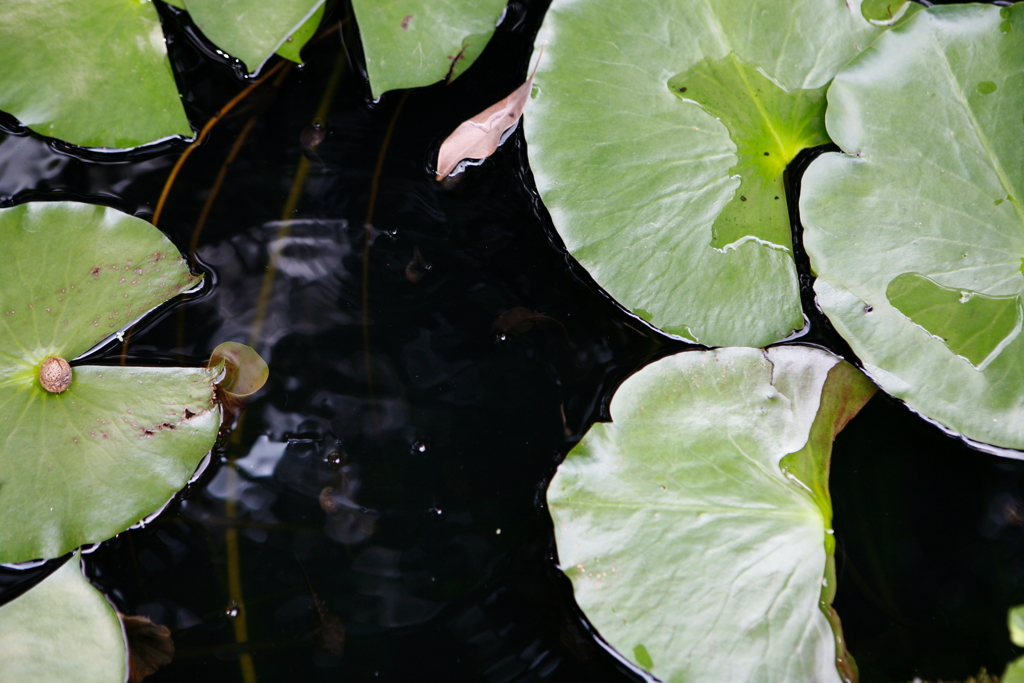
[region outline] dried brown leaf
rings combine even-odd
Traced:
[[[495,152],[504,133],[517,123],[529,98],[535,73],[544,49],[542,45],[538,61],[526,82],[508,96],[477,115],[459,125],[453,133],[442,143],[439,153],[436,178],[439,182],[453,172],[460,162],[466,159],[485,159]]]
[[[118,614],[124,626],[128,642],[129,658],[129,683],[140,683],[142,679],[154,673],[161,667],[170,663],[173,658],[175,650],[169,629],[165,626],[153,623],[149,618],[142,616]]]

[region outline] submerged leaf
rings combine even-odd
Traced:
[[[838,621],[830,606],[835,587],[831,503],[827,487],[831,445],[835,435],[876,390],[858,370],[824,351],[792,346],[762,350],[737,348],[681,353],[644,368],[620,386],[611,403],[612,424],[596,424],[561,465],[548,490],[560,563],[573,582],[576,600],[607,643],[666,682],[839,682],[836,666],[851,667],[838,643]]]
[[[484,159],[489,157],[496,151],[506,132],[518,122],[530,95],[534,76],[544,50],[542,45],[538,61],[526,82],[505,98],[460,125],[445,139],[440,148],[437,167],[436,179],[440,181],[453,172],[461,161],[468,159]]]
[[[128,683],[140,683],[146,677],[156,672],[160,667],[165,666],[172,661],[175,651],[173,641],[170,636],[170,630],[165,626],[153,623],[148,617],[137,615],[124,615],[119,613],[128,643],[129,659],[129,672]]]
[[[96,366],[75,364],[61,392],[48,391],[42,382],[52,379],[44,370],[58,358],[72,361],[106,338],[113,336],[155,307],[199,282],[169,240],[149,223],[108,208],[67,202],[25,204],[0,211],[0,240],[5,250],[5,265],[0,270],[0,432],[5,436],[0,447],[0,563],[59,556],[80,545],[105,540],[152,513],[183,487],[215,440],[221,416],[213,402],[214,371],[203,368]]]
[[[31,590],[0,608],[0,681],[11,683],[73,681],[77,683],[113,683],[125,680],[125,644],[117,614],[101,593],[94,588],[83,575],[77,555]]]
[[[920,413],[973,440],[1002,447],[1024,449],[1024,339],[1021,335],[1024,241],[1024,144],[1024,4],[1011,7],[952,5],[928,8],[884,35],[838,74],[828,93],[827,131],[844,152],[822,154],[803,175],[800,209],[805,245],[817,278],[814,285],[819,305],[879,385]]]

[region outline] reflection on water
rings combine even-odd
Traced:
[[[128,360],[202,363],[220,341],[250,341],[272,255],[274,271],[254,347],[270,365],[270,377],[215,453],[211,465],[158,519],[106,542],[85,560],[93,578],[121,611],[170,628],[176,657],[146,681],[241,681],[240,655],[249,654],[259,681],[413,681],[425,678],[456,681],[627,681],[641,677],[604,648],[574,605],[568,580],[558,571],[544,492],[556,465],[594,419],[605,419],[610,391],[634,370],[661,355],[683,348],[616,307],[566,255],[533,191],[520,130],[486,163],[467,169],[452,189],[436,184],[428,169],[440,140],[460,122],[503,97],[522,82],[544,2],[512,3],[491,49],[459,80],[409,94],[384,157],[372,230],[363,229],[381,142],[396,110],[398,96],[368,104],[364,82],[347,71],[319,136],[306,135],[340,43],[336,38],[319,42],[266,106],[234,163],[199,240],[196,265],[209,271],[208,287],[154,324],[133,333]],[[155,203],[173,155],[92,165],[57,154],[33,138],[6,138],[0,149],[0,201],[38,190],[123,204],[142,215]],[[199,209],[248,114],[222,122],[186,165],[160,223],[178,246],[190,244]],[[192,114],[217,111],[235,77],[202,60],[179,30],[170,52],[184,79]],[[984,533],[1003,540],[1017,530],[1006,501],[990,502],[983,502]],[[280,219],[300,158],[317,157],[294,216]],[[326,646],[329,613],[344,627],[344,650]],[[889,419],[884,414],[860,432],[852,424],[843,435],[869,434]],[[243,604],[231,603],[233,578],[238,580]],[[836,523],[842,537],[843,503],[837,493]],[[0,591],[19,583],[0,570]],[[857,634],[854,599],[847,634]],[[851,542],[849,566],[862,565]],[[368,261],[362,260],[366,234],[371,238]],[[246,640],[239,643],[237,624],[245,622]],[[980,602],[965,592],[960,604]],[[106,362],[121,362],[116,348]]]
[[[592,635],[571,600],[571,588],[556,568],[542,493],[557,463],[592,420],[603,415],[610,389],[646,360],[673,348],[602,295],[565,256],[530,187],[521,132],[485,163],[467,170],[458,186],[446,189],[432,179],[426,158],[448,130],[521,84],[542,6],[511,6],[514,16],[496,36],[500,49],[451,85],[417,91],[407,98],[384,158],[372,228],[364,226],[382,140],[396,110],[396,96],[368,104],[363,81],[347,71],[326,118],[310,124],[338,49],[337,39],[323,41],[265,105],[230,169],[197,242],[195,264],[209,274],[203,291],[130,338],[129,361],[161,359],[201,363],[221,341],[249,342],[271,366],[267,383],[250,401],[204,472],[155,521],[110,540],[89,557],[89,572],[120,610],[170,628],[177,654],[147,681],[242,681],[246,656],[260,681],[421,680],[424,670],[444,680],[628,680],[633,677]],[[54,154],[43,145],[9,177],[0,174],[0,193],[59,188],[76,196],[101,191],[142,215],[154,204],[173,156],[119,160],[100,173],[87,163]],[[178,245],[187,245],[220,166],[251,112],[223,121],[184,166],[159,224]],[[185,38],[172,42],[171,57],[185,75],[189,106],[208,112],[218,110],[217,88],[231,79],[190,52]],[[280,217],[302,158],[313,160],[294,215]],[[498,319],[506,320],[506,339],[498,340]],[[121,362],[117,348],[105,362]]]
[[[356,287],[359,279],[346,271],[344,259],[352,253],[346,220],[303,219],[288,221],[271,221],[222,242],[202,246],[198,251],[198,258],[217,273],[218,283],[206,302],[215,308],[222,326],[212,334],[216,338],[245,342],[253,329],[261,295],[267,296],[265,317],[260,328],[260,341],[271,348],[288,333],[315,334],[336,325],[358,322],[359,313],[340,309],[336,305],[343,286]],[[272,256],[277,269],[270,292],[265,295],[261,288]]]

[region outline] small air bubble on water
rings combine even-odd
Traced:
[[[332,450],[326,455],[325,459],[328,465],[332,467],[339,467],[343,464],[344,460],[342,453],[338,450]]]
[[[225,611],[226,616],[230,618],[236,618],[239,614],[239,608],[236,602],[232,601],[227,607]]]
[[[421,440],[415,440],[412,445],[412,452],[421,454],[427,452],[427,446],[425,442]]]
[[[496,341],[501,342],[501,341],[505,341],[507,338],[506,334],[502,333],[500,333],[496,335]]]

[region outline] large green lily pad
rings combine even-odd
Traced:
[[[850,666],[829,623],[839,624],[830,607],[834,591],[832,513],[827,484],[832,439],[876,389],[861,373],[830,354],[810,347],[782,347],[765,350],[743,348],[681,353],[644,368],[620,387],[611,404],[612,423],[595,425],[561,465],[547,492],[554,523],[560,564],[573,581],[577,601],[602,636],[621,653],[666,682],[839,681],[836,665]]]
[[[197,26],[209,40],[226,52],[242,61],[250,72],[257,72],[270,57],[287,43],[283,55],[295,62],[302,46],[312,35],[323,12],[324,0],[184,0],[181,4],[189,13]]]
[[[442,80],[451,72],[454,77],[466,69],[483,51],[505,9],[507,0],[353,0],[352,4],[360,34],[373,97],[377,98],[389,90],[425,86]]]
[[[190,136],[193,132],[184,112],[167,56],[163,33],[155,7],[151,2],[125,2],[121,0],[53,0],[49,2],[5,2],[0,31],[0,107],[37,133],[86,147],[129,148],[176,135]]]
[[[636,4],[608,0],[554,0],[536,42],[548,44],[535,80],[537,93],[526,113],[530,160],[539,191],[569,251],[614,298],[661,329],[710,345],[764,346],[803,327],[783,179],[785,167],[801,149],[827,142],[823,122],[826,84],[839,69],[884,30],[863,18],[858,0],[642,0]]]
[[[10,683],[27,683],[35,681],[74,681],[78,683],[118,683],[125,679],[126,657],[125,644],[119,619],[115,611],[103,596],[83,576],[79,559],[75,557],[25,594],[0,608],[0,680]]]
[[[216,438],[221,416],[213,403],[213,383],[221,369],[75,366],[70,386],[61,393],[49,393],[40,383],[39,367],[50,356],[71,360],[177,294],[198,282],[168,238],[144,221],[104,207],[62,202],[27,204],[0,211],[0,242],[5,246],[4,266],[0,271],[0,562],[17,562],[61,555],[78,546],[107,539],[156,510],[185,484]]]
[[[886,34],[840,73],[828,92],[827,130],[843,151],[815,159],[803,177],[801,207],[806,247],[818,277],[815,287],[821,307],[881,387],[919,412],[978,442],[1024,450],[1024,341],[1021,337],[1024,235],[1024,7],[962,6],[933,7]]]

